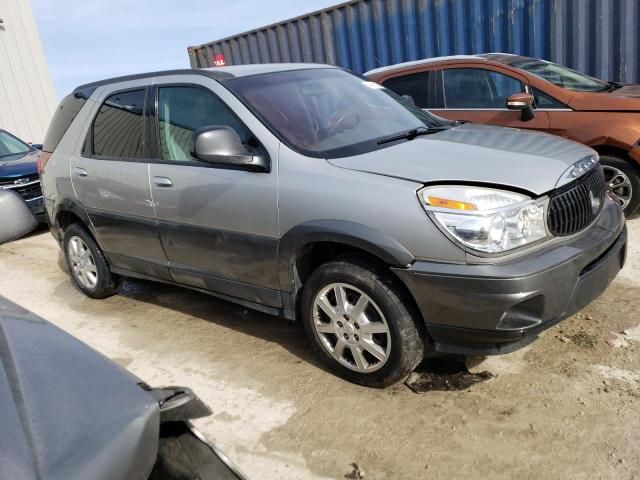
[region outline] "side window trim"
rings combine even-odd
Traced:
[[[445,70],[456,70],[469,69],[482,70],[486,80],[487,76],[487,72],[494,72],[498,74],[507,76],[520,83],[521,88],[523,92],[528,88],[528,84],[520,78],[515,77],[501,71],[493,70],[487,68],[474,66],[452,66],[448,68],[439,68],[440,78],[438,83],[439,83],[442,94],[442,100],[441,109],[451,111],[512,111],[505,107],[503,108],[477,108],[472,107],[458,108],[451,108],[447,107],[446,96],[446,91],[444,81],[444,74]]]
[[[257,137],[246,124],[220,96],[209,88],[202,84],[186,82],[172,82],[170,83],[155,83],[150,89],[150,100],[147,105],[152,109],[149,113],[148,117],[150,122],[149,131],[149,141],[154,143],[151,149],[155,154],[154,157],[147,159],[147,163],[160,164],[190,166],[205,168],[214,168],[218,169],[246,171],[244,168],[227,165],[220,165],[211,163],[201,162],[194,159],[189,161],[175,160],[166,160],[161,158],[159,117],[158,113],[159,105],[159,88],[184,87],[197,88],[212,95],[223,104],[236,119],[240,123],[257,139]],[[270,165],[271,163],[267,149],[263,147],[261,147],[264,152]],[[266,173],[270,173],[270,169]]]
[[[132,87],[105,92],[99,105],[92,117],[87,131],[81,152],[81,157],[86,158],[108,161],[137,162],[148,163],[148,145],[149,141],[147,129],[148,122],[147,113],[147,100],[151,89],[150,85],[143,85]],[[142,119],[143,123],[142,130],[143,134],[142,143],[142,158],[118,157],[95,155],[94,150],[93,138],[94,126],[95,121],[99,114],[102,107],[108,98],[118,94],[136,91],[144,91],[145,98],[143,102],[143,108]]]

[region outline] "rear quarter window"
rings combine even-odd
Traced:
[[[56,110],[51,121],[43,143],[43,152],[53,153],[64,136],[64,135],[86,102],[95,90],[94,88],[74,92],[64,98]]]

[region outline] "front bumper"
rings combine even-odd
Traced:
[[[620,206],[608,200],[596,222],[577,237],[515,260],[499,264],[457,265],[417,261],[408,269],[393,269],[412,294],[438,351],[469,355],[487,355],[505,353],[515,350],[533,341],[541,331],[566,318],[590,303],[604,291],[624,264],[626,255],[627,232]]]

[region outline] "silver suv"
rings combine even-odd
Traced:
[[[627,237],[621,207],[607,196],[597,154],[590,148],[546,134],[448,121],[422,111],[381,86],[335,67],[304,64],[274,64],[160,72],[112,79],[81,86],[63,100],[54,117],[44,144],[42,180],[46,207],[53,234],[63,247],[74,284],[90,298],[113,296],[122,277],[150,279],[195,289],[272,314],[301,320],[318,355],[338,375],[364,385],[382,387],[403,379],[431,351],[481,355],[509,352],[533,340],[539,332],[587,305],[605,289],[624,263]]]

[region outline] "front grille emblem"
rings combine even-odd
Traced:
[[[25,184],[29,182],[29,178],[25,177],[26,178],[20,178],[14,181],[14,185],[20,185]]]

